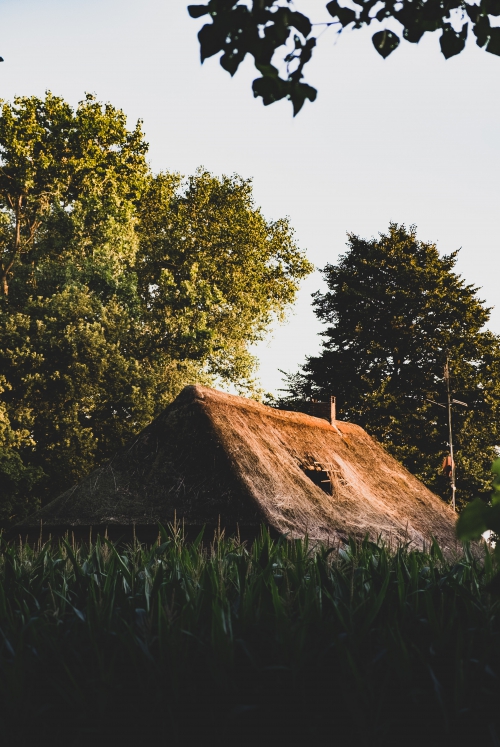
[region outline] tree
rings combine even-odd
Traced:
[[[184,182],[179,175],[161,174],[151,179],[139,206],[139,250],[136,263],[141,303],[148,311],[145,321],[147,332],[143,337],[144,345],[152,345],[157,352],[179,360],[202,360],[207,373],[235,383],[250,385],[256,360],[248,353],[248,346],[262,338],[274,317],[283,318],[285,310],[294,300],[299,280],[314,269],[295,245],[292,230],[287,220],[267,222],[253,203],[251,182],[237,176],[217,178],[202,169]]]
[[[388,233],[370,241],[349,234],[348,250],[335,265],[327,265],[323,271],[329,291],[314,294],[315,313],[326,326],[322,354],[308,359],[301,371],[287,379],[291,399],[310,396],[320,398],[335,393],[343,417],[364,427],[413,473],[444,498],[449,497],[449,484],[439,470],[448,448],[446,411],[430,401],[444,402],[446,393],[442,370],[448,355],[450,359],[451,383],[455,397],[468,405],[468,409],[456,408],[453,415],[458,501],[462,502],[488,490],[490,482],[490,465],[499,440],[500,388],[500,339],[484,328],[490,312],[477,297],[477,290],[454,272],[457,252],[441,257],[434,245],[417,240],[416,229],[390,224]]]
[[[5,524],[16,518],[23,518],[36,506],[36,502],[30,501],[30,493],[32,488],[43,475],[42,471],[38,468],[24,465],[19,452],[21,448],[33,445],[33,440],[30,435],[29,427],[32,423],[32,413],[28,408],[22,407],[15,408],[11,414],[14,424],[11,421],[4,403],[0,402],[0,477],[1,483],[0,524]],[[0,377],[0,396],[8,387],[4,377]]]
[[[137,242],[134,229],[134,202],[140,191],[147,169],[145,155],[147,148],[139,124],[129,133],[124,113],[108,104],[104,106],[88,95],[74,112],[66,102],[48,93],[43,101],[35,97],[16,98],[13,104],[2,102],[0,120],[0,377],[2,384],[0,407],[4,426],[0,433],[0,481],[3,487],[0,518],[17,520],[34,507],[38,499],[75,470],[89,465],[90,444],[82,402],[77,397],[96,382],[86,369],[75,341],[85,326],[89,337],[93,321],[99,326],[106,317],[106,304],[130,296],[130,264],[135,254]],[[86,381],[80,391],[73,366]],[[84,316],[93,302],[95,319]],[[112,364],[113,356],[108,353],[105,361]],[[72,386],[76,397],[67,394]]]
[[[0,296],[0,424],[0,480],[11,479],[12,505],[0,504],[3,516],[18,521],[25,510],[58,494],[103,461],[162,410],[185,384],[225,382],[250,389],[255,362],[247,348],[264,333],[273,316],[282,316],[294,298],[300,278],[313,269],[293,242],[293,233],[287,221],[267,222],[253,203],[250,183],[238,177],[220,179],[201,171],[186,181],[177,175],[152,175],[144,165],[145,143],[137,137],[131,154],[125,146],[132,140],[121,114],[111,107],[103,107],[92,100],[85,104],[87,131],[100,133],[92,140],[79,133],[70,109],[60,99],[58,104],[76,132],[66,142],[66,174],[54,163],[54,183],[45,178],[47,203],[38,209],[34,189],[25,188],[25,204],[34,206],[20,222],[27,238],[8,273],[8,295]],[[10,257],[15,213],[7,204],[1,214],[6,228],[1,237],[0,253]],[[42,150],[30,141],[26,166],[18,155],[18,166],[21,176],[31,167],[33,155]],[[23,106],[44,122],[45,108],[23,99]],[[11,141],[18,142],[25,135],[24,121],[18,118],[19,136],[12,125]],[[48,151],[46,128],[33,128],[35,132]],[[26,226],[36,213],[36,227],[31,236]],[[23,182],[11,162],[12,181]],[[110,156],[103,144],[109,132]],[[114,134],[118,130],[122,151]]]
[[[317,42],[316,28],[322,31],[329,26],[334,27],[338,34],[347,28],[360,29],[373,23],[382,23],[385,28],[379,29],[371,38],[378,53],[385,58],[400,45],[400,37],[387,27],[388,23],[399,26],[401,35],[407,42],[418,43],[425,33],[441,30],[440,47],[446,60],[464,50],[470,24],[478,46],[493,54],[500,55],[500,27],[494,25],[494,19],[500,15],[500,0],[480,0],[477,4],[463,0],[357,0],[343,4],[336,0],[326,3],[326,11],[333,20],[314,24],[309,17],[293,9],[292,0],[254,0],[250,3],[237,0],[210,0],[206,5],[189,5],[188,10],[193,19],[209,15],[211,23],[204,25],[199,33],[201,61],[222,51],[219,64],[233,76],[248,53],[252,56],[260,77],[253,81],[254,96],[262,98],[264,104],[268,105],[285,97],[291,100],[296,115],[306,100],[315,101],[317,90],[302,81],[304,67],[310,60]]]
[[[127,131],[125,114],[108,104],[103,106],[89,93],[74,112],[66,102],[48,92],[44,100],[33,97],[17,97],[13,103],[1,102],[0,125],[0,294],[8,296],[10,280],[21,262],[31,263],[37,236],[45,218],[56,208],[68,211],[81,194],[92,193],[103,200],[111,198],[127,202],[136,198],[141,187],[141,181],[147,170],[145,155],[147,149],[139,121],[133,131]]]

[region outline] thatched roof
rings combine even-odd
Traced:
[[[337,420],[334,424],[302,413],[277,410],[250,400],[199,386],[187,387],[168,408],[104,466],[98,469],[25,521],[24,527],[43,526],[50,529],[95,525],[154,525],[173,521],[175,516],[187,525],[255,527],[263,523],[280,532],[330,541],[350,535],[411,541],[418,547],[434,536],[443,547],[454,547],[455,513],[396,461],[359,426]]]

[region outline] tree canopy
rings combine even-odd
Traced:
[[[254,362],[248,351],[248,344],[260,340],[274,317],[282,318],[285,308],[293,302],[300,278],[312,270],[312,266],[297,249],[288,220],[266,221],[253,204],[251,181],[236,176],[219,179],[201,170],[183,182],[179,175],[161,174],[150,180],[138,208],[139,247],[136,264],[141,302],[147,309],[148,338],[175,359],[205,359],[210,373],[236,382],[245,380],[251,373]]]
[[[500,27],[494,24],[500,13],[500,0],[481,0],[474,2],[462,0],[347,0],[340,2],[333,0],[325,4],[328,20],[319,23],[295,9],[292,0],[210,0],[205,4],[188,5],[188,11],[193,18],[209,16],[211,22],[204,25],[199,33],[201,61],[221,52],[220,65],[233,76],[247,54],[251,55],[260,76],[253,81],[253,96],[261,97],[265,106],[287,97],[293,103],[294,115],[298,113],[306,100],[315,101],[317,90],[303,81],[305,65],[310,61],[320,33],[330,26],[339,33],[346,29],[360,29],[373,23],[380,28],[372,36],[373,46],[384,59],[399,46],[401,39],[417,44],[426,33],[440,31],[439,41],[442,54],[447,59],[462,52],[465,46],[470,25],[478,46],[495,55],[500,55]],[[400,27],[399,36],[388,25]]]
[[[38,501],[52,498],[98,464],[144,426],[188,383],[228,383],[250,391],[255,363],[248,345],[261,338],[273,318],[282,316],[293,301],[300,279],[313,269],[293,240],[293,231],[286,220],[267,222],[253,201],[250,181],[235,176],[218,178],[202,170],[187,179],[175,174],[151,174],[145,159],[147,147],[139,125],[129,131],[124,113],[87,97],[74,112],[62,99],[47,94],[45,100],[26,98],[3,104],[0,120],[0,253],[4,291],[0,296],[0,481],[11,486],[0,502],[0,520],[17,519]]]
[[[0,132],[0,210],[1,214],[0,259],[0,291],[4,296],[8,295],[9,280],[15,275],[16,267],[28,253],[33,260],[33,253],[44,219],[55,210],[68,212],[79,197],[92,195],[100,204],[105,201],[125,203],[133,201],[139,193],[147,167],[145,156],[147,149],[139,121],[134,131],[127,131],[125,114],[108,104],[103,106],[88,94],[75,111],[62,99],[48,93],[44,100],[34,97],[17,97],[13,104],[1,101]],[[56,247],[45,244],[43,249],[53,251]]]
[[[490,467],[499,439],[500,389],[500,339],[485,328],[490,312],[477,296],[477,289],[468,284],[454,271],[458,252],[440,257],[435,245],[417,240],[416,229],[391,224],[387,233],[371,241],[349,234],[348,249],[335,265],[329,263],[323,271],[329,291],[314,295],[315,314],[326,325],[322,354],[308,358],[302,370],[287,379],[291,401],[307,397],[320,398],[336,394],[341,417],[364,427],[413,473],[444,498],[449,497],[449,484],[440,469],[443,457],[448,453],[447,412],[436,404],[446,401],[446,386],[443,380],[443,367],[449,355],[453,396],[467,404],[467,408],[456,408],[453,413],[455,457],[457,468],[457,498],[461,503],[489,490]]]

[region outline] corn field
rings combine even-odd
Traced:
[[[487,586],[497,569],[486,546],[480,558],[467,547],[453,562],[445,559],[435,542],[425,553],[365,541],[337,547],[312,546],[306,541],[273,541],[265,529],[251,545],[222,536],[205,543],[200,536],[188,544],[178,527],[160,528],[159,542],[150,548],[135,543],[124,548],[98,537],[95,543],[75,545],[66,539],[37,548],[3,543],[0,552],[0,731],[3,745],[35,745],[148,744],[180,746],[197,744],[278,745],[401,745],[406,743],[436,746],[464,744],[500,745],[500,602]]]

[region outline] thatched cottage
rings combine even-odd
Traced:
[[[44,537],[68,530],[86,534],[90,528],[119,532],[134,527],[139,537],[156,532],[157,523],[182,522],[187,530],[220,527],[249,536],[263,523],[276,533],[294,537],[305,536],[329,542],[344,540],[350,535],[409,542],[420,548],[434,536],[443,547],[455,547],[455,513],[395,460],[360,427],[346,422],[327,420],[300,413],[277,410],[254,401],[199,386],[189,386],[159,416],[113,458],[26,520],[18,533],[42,530]]]

